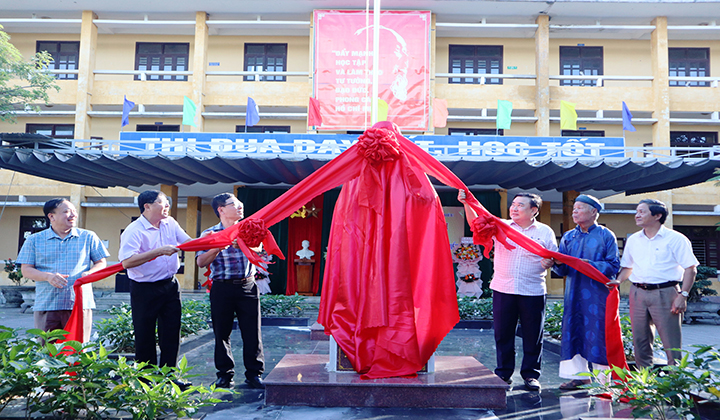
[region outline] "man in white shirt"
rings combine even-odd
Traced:
[[[663,226],[668,214],[666,204],[657,200],[646,199],[640,201],[636,209],[635,222],[642,230],[632,235],[626,243],[621,261],[621,270],[616,280],[610,283],[618,285],[628,279],[632,282],[629,298],[631,321],[636,364],[641,367],[653,366],[652,343],[654,339],[655,328],[657,328],[670,364],[675,364],[675,360],[681,357],[680,351],[670,349],[680,349],[682,338],[681,321],[687,306],[687,299],[693,284],[699,263],[693,253],[690,241],[682,234]]]
[[[534,391],[540,391],[539,378],[541,371],[542,346],[546,298],[546,272],[553,264],[553,259],[545,259],[529,252],[508,239],[508,243],[516,247],[510,251],[495,240],[494,275],[490,287],[493,291],[493,323],[497,355],[496,375],[511,384],[515,365],[515,334],[518,320],[522,328],[523,358],[520,372],[527,389]],[[548,226],[535,220],[542,204],[542,200],[537,194],[521,193],[514,197],[510,210],[511,220],[505,222],[515,229],[539,243],[548,250],[557,251],[557,243],[554,231]],[[465,210],[469,224],[478,216],[466,203]],[[465,204],[465,194],[461,189],[458,199]]]

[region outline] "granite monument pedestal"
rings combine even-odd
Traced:
[[[435,373],[421,374],[414,378],[404,378],[400,377],[364,380],[356,372],[329,372],[326,368],[329,358],[327,354],[286,354],[266,378],[265,403],[269,405],[290,406],[294,405],[326,407],[412,407],[435,408],[506,408],[506,393],[508,385],[474,358],[467,356],[436,356]]]

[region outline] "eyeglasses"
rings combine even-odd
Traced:
[[[243,203],[239,201],[233,201],[229,203],[225,203],[221,205],[220,206],[220,207],[233,206],[231,207],[241,208],[243,207]]]
[[[170,207],[171,205],[171,203],[169,199],[164,200],[160,199],[159,199],[152,203],[154,204],[158,204],[164,207]]]

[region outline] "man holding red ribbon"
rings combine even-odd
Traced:
[[[590,372],[589,363],[593,364],[593,370],[605,371],[609,368],[606,347],[605,330],[606,304],[609,291],[607,287],[566,264],[558,263],[552,268],[559,276],[567,276],[564,300],[562,331],[561,358],[559,376],[570,380],[560,385],[560,390],[573,390],[590,383],[589,377],[580,374]],[[585,260],[600,271],[609,279],[614,279],[620,267],[620,261],[616,237],[613,232],[597,223],[602,205],[594,196],[582,194],[577,197],[573,207],[572,217],[577,226],[563,235],[558,252]]]
[[[154,190],[148,190],[138,195],[138,205],[142,215],[130,224],[121,235],[119,255],[118,256],[130,279],[130,292],[135,341],[136,361],[157,364],[155,332],[157,323],[160,352],[160,366],[176,366],[180,342],[181,316],[181,305],[179,283],[175,277],[180,265],[176,254],[179,250],[177,246],[191,239],[187,234],[169,214],[170,204],[164,193]]]
[[[87,283],[85,296],[76,297],[73,285],[83,277],[103,269],[106,265],[106,258],[109,254],[97,235],[91,231],[77,228],[78,213],[74,205],[64,198],[55,198],[45,202],[43,210],[49,224],[48,228],[29,236],[23,245],[16,262],[21,265],[23,276],[36,282],[36,297],[34,307],[34,327],[46,331],[50,331],[63,328],[69,319],[76,299],[83,314],[83,322],[79,326],[81,330],[78,339],[84,342],[89,340],[92,326],[92,310],[95,306],[91,285]]]
[[[494,276],[490,286],[493,291],[493,324],[497,355],[497,366],[494,372],[508,383],[513,382],[511,378],[515,368],[515,332],[519,320],[522,328],[523,350],[523,358],[520,372],[527,389],[534,391],[540,391],[539,377],[541,372],[542,347],[546,298],[546,285],[545,278],[547,271],[553,264],[552,260],[532,253],[522,248],[499,246],[495,245]],[[535,220],[542,204],[542,199],[535,194],[521,193],[514,197],[510,209],[511,220],[507,222],[512,228],[537,242],[550,251],[557,251],[555,234],[550,227]],[[465,206],[466,216],[471,227],[478,214],[466,203],[464,190],[460,190],[458,198]]]
[[[240,249],[235,238],[232,245],[198,252],[196,258],[198,266],[210,268],[212,285],[210,289],[211,315],[215,340],[214,360],[217,371],[217,379],[214,383],[217,387],[228,388],[232,387],[235,367],[230,338],[236,316],[243,341],[243,358],[245,369],[246,383],[253,388],[265,389],[261,376],[264,371],[265,366],[261,332],[261,310],[258,287],[255,281],[256,267],[249,262],[248,258]],[[221,222],[203,231],[202,237],[227,229],[237,224],[244,216],[244,206],[232,193],[222,193],[214,197],[211,206]]]

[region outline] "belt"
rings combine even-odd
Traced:
[[[243,278],[221,279],[213,279],[213,282],[223,283],[234,284],[244,284],[253,280],[254,280],[254,276],[250,276]]]
[[[677,286],[680,283],[677,281],[670,281],[666,282],[657,284],[643,283],[631,283],[635,286],[645,290],[651,290],[660,289]]]
[[[158,280],[148,281],[144,281],[142,282],[131,279],[130,280],[135,283],[142,284],[158,284],[160,283],[173,281],[175,279],[175,275],[167,278]]]

